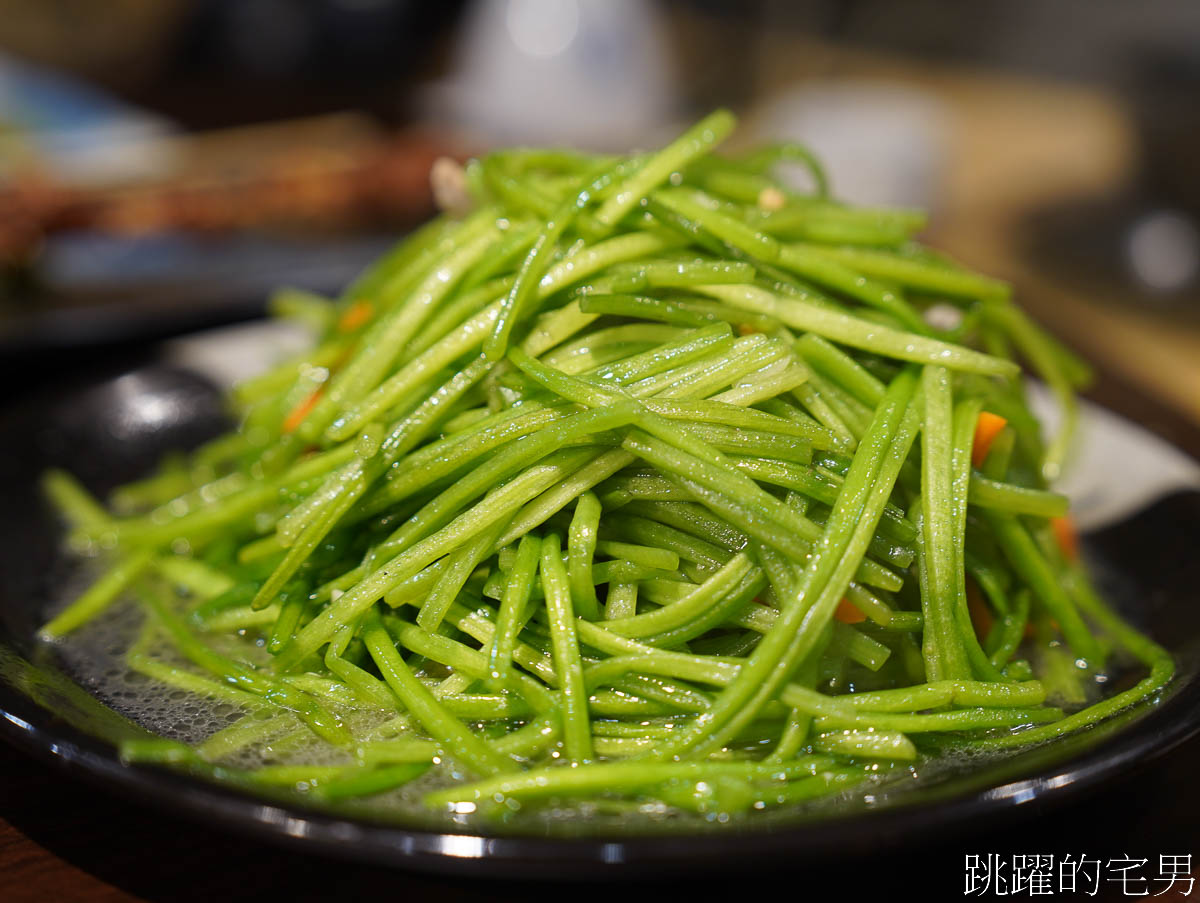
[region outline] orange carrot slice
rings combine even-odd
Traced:
[[[855,606],[844,597],[839,603],[834,615],[835,619],[843,623],[850,624],[860,623],[866,620],[866,616]]]
[[[986,410],[979,413],[974,436],[972,450],[972,465],[977,468],[981,466],[986,459],[993,441],[1000,432],[1007,424],[1007,420]]]
[[[968,608],[969,615],[977,638],[982,642],[990,633],[994,624],[994,618],[984,599],[983,595],[976,583],[968,578],[966,585]]]
[[[337,324],[337,328],[341,333],[353,332],[369,320],[374,311],[373,305],[368,301],[360,299],[356,301],[344,311]]]
[[[1070,515],[1051,518],[1050,523],[1052,531],[1059,546],[1066,558],[1071,561],[1077,560],[1079,552],[1079,544],[1077,532]]]
[[[292,409],[282,423],[281,429],[284,434],[290,434],[302,423],[315,406],[322,392],[323,388],[319,387]]]

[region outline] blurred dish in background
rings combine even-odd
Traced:
[[[324,232],[373,225],[410,224],[432,210],[427,174],[432,161],[447,148],[434,136],[418,133],[387,135],[362,117],[350,114],[164,140],[149,153],[172,163],[146,178],[117,180],[96,186],[62,178],[56,170],[32,169],[14,177],[0,193],[0,246],[8,246],[10,259],[22,250],[15,230],[22,226],[36,234],[85,229],[113,234],[141,235],[168,230],[219,232],[245,228],[313,229]],[[102,157],[106,149],[98,145],[94,152]]]
[[[674,131],[673,121],[678,115],[674,74],[665,33],[656,4],[629,0],[478,0],[467,10],[458,34],[447,78],[427,88],[423,106],[426,118],[487,143],[569,145],[594,149],[609,149],[652,144],[660,135]]]
[[[147,179],[115,181],[100,187],[63,180],[53,170],[26,170],[0,190],[0,354],[147,339],[261,315],[270,291],[283,284],[333,294],[402,232],[433,212],[429,167],[449,146],[434,135],[416,132],[388,134],[358,115],[347,114],[184,137],[164,138],[156,156],[172,164]]]
[[[757,128],[756,140],[791,140],[806,144],[825,164],[834,196],[851,204],[920,207],[936,213],[946,155],[945,113],[934,97],[918,89],[884,81],[845,79],[815,81],[792,87],[765,102],[755,121]]]
[[[0,354],[12,356],[43,350],[142,340],[260,315],[270,292],[281,284],[332,294],[403,231],[433,212],[428,173],[433,160],[448,149],[444,140],[424,132],[388,133],[363,114],[338,114],[189,135],[179,134],[167,119],[147,113],[66,76],[0,58],[0,211]]]

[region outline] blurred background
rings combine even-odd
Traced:
[[[1200,422],[1200,2],[1193,0],[975,0],[438,0],[0,0],[0,368],[56,366],[66,358],[262,315],[270,289],[282,284],[332,293],[400,234],[433,212],[427,169],[438,155],[466,156],[500,143],[544,143],[620,149],[653,146],[716,105],[730,105],[742,118],[739,143],[782,137],[806,142],[827,159],[835,193],[851,202],[924,206],[933,212],[927,239],[969,264],[1016,282],[1022,303],[1106,371],[1196,424]]]

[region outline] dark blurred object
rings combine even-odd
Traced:
[[[755,80],[759,63],[755,51],[765,29],[776,23],[766,15],[771,0],[675,0],[662,5],[676,14],[671,19],[670,35],[673,53],[680,73],[679,90],[691,110],[703,112],[718,106],[744,108],[757,100]],[[713,60],[719,60],[721,65],[713,65]]]
[[[135,104],[166,115],[189,129],[205,129],[349,109],[368,110],[394,125],[406,121],[406,89],[438,55],[442,37],[460,11],[460,0],[103,0],[0,0],[0,51],[76,73],[113,90]]]
[[[453,19],[462,3],[450,0],[431,3],[418,0],[202,0],[193,0],[176,52],[175,70],[196,72],[217,68],[234,72],[283,75],[304,73],[348,81],[367,75],[396,74],[418,63],[430,34]]]
[[[264,316],[271,293],[282,286],[333,296],[399,238],[401,231],[385,231],[345,236],[272,236],[251,232],[189,236],[175,233],[129,238],[95,236],[84,233],[60,236],[47,244],[45,265],[37,275],[26,272],[13,279],[22,292],[0,311],[0,365],[48,367],[47,356],[59,353],[70,359],[85,350],[119,346],[132,350],[148,341]]]
[[[1033,214],[1022,232],[1027,251],[1047,271],[1088,289],[1097,300],[1128,304],[1173,315],[1200,317],[1200,170],[1195,161],[1200,158],[1200,41],[1188,40],[1173,44],[1159,43],[1132,54],[1126,97],[1137,133],[1137,168],[1128,182],[1108,197],[1076,199]]]
[[[961,4],[946,0],[764,0],[763,17],[768,28],[785,27],[857,47],[947,63],[954,62],[1117,88],[1125,85],[1129,49],[1189,39],[1194,43],[1200,35],[1200,5],[1193,0],[978,0]],[[689,5],[704,9],[737,9],[739,0],[690,0]]]
[[[1144,196],[1129,194],[1119,196],[1070,200],[1027,215],[1017,237],[1022,249],[1045,275],[1071,284],[1095,302],[1136,306],[1143,310],[1177,316],[1200,316],[1200,231],[1193,216],[1175,207],[1160,206]]]
[[[463,3],[455,0],[189,0],[190,13],[175,32],[168,61],[157,78],[129,86],[124,95],[140,105],[168,115],[189,128],[207,128],[314,114],[350,108],[372,113],[382,121],[394,125],[411,122],[410,97],[412,86],[426,78]]]
[[[1174,45],[1151,47],[1136,55],[1128,94],[1129,104],[1138,132],[1141,155],[1139,179],[1141,189],[1148,197],[1183,210],[1194,216],[1200,216],[1200,101],[1200,24],[1192,34]]]
[[[0,0],[0,49],[59,69],[71,71],[115,85],[135,83],[158,72],[166,60],[172,37],[188,10],[189,0]]]

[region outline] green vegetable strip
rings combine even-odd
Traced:
[[[377,794],[392,790],[415,779],[429,769],[429,763],[404,763],[363,770],[358,773],[350,773],[318,784],[314,791],[317,798],[333,801]]]
[[[497,311],[495,323],[483,346],[485,356],[492,361],[500,360],[505,354],[509,335],[519,316],[523,313],[543,276],[560,238],[585,205],[591,200],[593,187],[589,185],[573,197],[554,210],[538,235],[520,268],[511,290],[501,301]]]
[[[1029,615],[1030,605],[1030,595],[1027,591],[1017,594],[1015,611],[1005,613],[995,629],[995,639],[989,636],[988,648],[991,650],[990,659],[996,668],[1003,668],[1013,656],[1023,639]]]
[[[384,416],[396,405],[412,397],[412,393],[424,381],[461,356],[479,347],[494,320],[499,306],[498,302],[489,305],[428,348],[375,388],[360,401],[339,415],[326,430],[326,437],[331,441],[343,441],[349,438],[366,423]]]
[[[620,558],[646,567],[667,570],[676,570],[679,566],[679,556],[675,553],[664,549],[608,540],[596,542],[597,551],[614,558]]]
[[[311,478],[323,476],[353,457],[352,447],[342,447],[299,461],[280,476],[249,485],[242,474],[235,474],[236,480],[224,479],[245,488],[226,498],[210,484],[194,491],[197,496],[217,497],[217,501],[207,505],[191,505],[190,493],[165,506],[166,510],[157,509],[144,518],[115,522],[116,537],[131,544],[162,546],[181,538],[206,539],[210,534],[238,521],[243,521],[269,505],[283,492]]]
[[[299,586],[293,586],[290,594],[285,590],[284,594],[285,598],[280,606],[267,641],[267,650],[273,654],[277,654],[286,644],[294,634],[306,612],[307,606],[307,599]]]
[[[512,524],[502,537],[504,543],[515,541],[518,537],[540,525],[581,494],[589,490],[632,462],[633,456],[620,449],[612,449],[592,457],[554,486],[545,491],[519,511]]]
[[[973,741],[971,745],[994,749],[1044,742],[1093,725],[1121,711],[1153,697],[1172,679],[1176,666],[1170,654],[1160,646],[1134,630],[1109,609],[1093,592],[1082,575],[1077,572],[1070,577],[1070,585],[1075,598],[1088,614],[1098,622],[1128,651],[1149,668],[1149,674],[1132,687],[1050,724],[1003,736]]]
[[[976,299],[1006,299],[1011,288],[1005,283],[959,269],[933,265],[881,251],[809,245],[803,245],[806,252],[838,263],[869,276],[936,295]]]
[[[894,439],[901,443],[911,442],[913,430],[897,431],[915,389],[915,378],[904,373],[894,381],[851,468],[834,511],[795,595],[786,602],[780,618],[755,649],[736,681],[723,692],[705,718],[656,755],[661,758],[687,753],[700,754],[719,746],[756,715],[809,651],[838,603],[857,561],[850,552],[854,547],[865,548],[878,514],[866,507],[872,501],[880,513],[891,488],[887,474],[880,480],[880,472]],[[893,454],[893,460],[902,461],[908,451],[906,443],[902,454]],[[887,490],[873,491],[876,481]],[[891,468],[898,473],[898,463]]]
[[[968,399],[958,403],[953,410],[951,464],[951,528],[953,532],[952,562],[954,618],[963,642],[963,647],[975,676],[992,681],[1001,681],[1005,678],[993,665],[980,644],[969,612],[966,587],[965,536],[974,435],[982,406],[981,399]]]
[[[402,280],[413,271],[424,272],[431,261],[443,256],[445,252],[453,247],[454,235],[460,224],[448,218],[438,218],[417,230],[407,241],[399,243],[382,257],[363,271],[343,292],[340,304],[343,308],[352,302],[365,298],[375,298],[387,294],[384,289],[398,279]]]
[[[751,285],[739,286],[710,285],[702,288],[703,292],[735,306],[776,317],[790,327],[814,333],[834,342],[896,359],[925,364],[936,364],[947,368],[980,374],[1014,377],[1020,369],[1012,362],[980,353],[964,347],[909,333],[853,316],[823,309],[795,298],[785,298]]]
[[[637,347],[639,352],[649,350],[664,343],[673,341],[686,331],[677,327],[646,323],[631,323],[618,326],[596,329],[579,338],[563,344],[542,356],[542,361],[549,366],[569,372],[578,372],[586,366],[577,366],[571,362],[581,358],[586,359],[598,350],[611,347]]]
[[[963,539],[957,534],[952,485],[952,398],[948,372],[943,367],[927,366],[922,377],[924,420],[922,431],[921,528],[922,609],[924,621],[923,648],[927,673],[931,680],[962,679],[971,677],[971,669],[956,620],[960,597],[955,565]]]
[[[605,604],[604,617],[610,620],[617,620],[630,617],[636,614],[638,594],[638,583],[619,583],[615,582],[610,584]]]
[[[714,571],[731,558],[731,553],[717,545],[653,520],[623,515],[605,518],[604,529],[648,544],[652,543],[702,567],[705,571]]]
[[[640,503],[630,506],[631,513],[643,514],[664,524],[668,524],[702,539],[735,552],[745,548],[748,542],[747,536],[728,523],[714,516],[698,504],[668,502],[664,503]],[[726,555],[721,561],[728,560]]]
[[[395,548],[404,548],[442,523],[464,504],[499,481],[510,477],[527,467],[532,467],[554,449],[574,439],[589,435],[595,431],[623,426],[636,416],[636,410],[629,402],[602,410],[582,411],[551,425],[535,434],[521,438],[428,503],[390,537],[387,544]]]
[[[502,520],[489,530],[484,531],[452,553],[446,559],[448,563],[420,610],[416,622],[426,630],[435,630],[441,622],[451,603],[456,600],[466,581],[478,565],[491,554],[493,546],[506,525]]]
[[[910,409],[904,412],[895,426],[891,445],[883,454],[873,487],[869,483],[858,489],[859,476],[852,468],[838,502],[826,526],[826,535],[805,572],[805,577],[814,576],[819,580],[821,564],[828,566],[828,559],[823,559],[823,553],[850,530],[847,548],[850,554],[860,553],[867,543],[870,530],[878,519],[915,437],[919,419],[915,411]],[[833,580],[802,620],[802,630],[796,634],[783,657],[781,667],[776,669],[774,679],[781,680],[811,651],[849,582],[846,560],[835,564]],[[894,382],[878,411],[872,429],[877,434],[869,437],[874,441],[892,429],[893,414],[889,402],[895,396],[911,401],[915,380],[902,373]],[[863,494],[862,516],[856,523],[852,513]],[[804,597],[805,588],[802,583],[792,606],[792,611],[800,607],[798,600]],[[786,608],[780,622],[797,617]],[[870,473],[871,459],[865,459],[864,473]],[[764,699],[760,690],[757,700]]]
[[[845,730],[818,735],[813,742],[813,748],[818,751],[840,754],[858,758],[893,760],[916,760],[917,750],[910,740],[901,733],[892,731],[871,730],[867,731],[861,730]]]
[[[637,266],[635,273],[646,286],[657,288],[684,288],[699,284],[708,284],[724,282],[740,283],[752,280],[755,274],[752,266],[742,262],[716,261],[647,262]]]
[[[387,710],[398,710],[397,698],[386,683],[342,656],[357,625],[346,625],[327,647],[324,661],[330,672],[350,687],[359,697]]]
[[[295,730],[299,725],[297,719],[289,713],[281,713],[267,718],[259,718],[252,715],[246,716],[228,727],[216,732],[196,747],[196,752],[206,761],[218,761],[257,741],[267,741],[287,732]]]
[[[154,562],[154,569],[169,582],[202,600],[213,599],[230,591],[235,585],[234,580],[226,574],[196,559],[175,555],[158,557]]]
[[[504,595],[497,617],[489,659],[490,675],[502,684],[506,682],[511,672],[512,659],[517,637],[523,627],[536,571],[541,555],[541,544],[539,539],[530,533],[521,538],[513,568],[509,573]]]
[[[985,321],[1002,327],[1032,363],[1038,374],[1046,381],[1061,409],[1062,424],[1048,446],[1041,463],[1042,475],[1047,480],[1056,479],[1060,474],[1077,427],[1078,411],[1074,390],[1090,381],[1090,373],[1087,368],[1029,320],[1019,308],[1011,305],[993,304],[984,306]]]
[[[809,332],[796,341],[796,348],[808,363],[825,374],[847,390],[859,401],[872,407],[878,405],[886,391],[886,386],[850,356],[816,334]]]
[[[645,460],[666,471],[705,506],[759,541],[799,559],[807,557],[812,544],[822,534],[819,527],[762,490],[751,480],[735,470],[730,470],[687,454],[677,447],[635,430],[623,443],[624,447]],[[893,573],[867,559],[857,565],[856,574],[863,582],[897,590],[900,584]]]
[[[485,654],[460,643],[395,618],[384,619],[390,632],[403,645],[433,661],[447,665],[465,679],[489,679],[488,658]],[[544,712],[553,711],[558,707],[555,696],[540,683],[520,673],[510,684],[511,688],[526,698],[534,709]],[[478,696],[474,698],[484,703],[484,712],[478,713],[476,717],[510,717],[529,713],[512,707],[512,699],[505,697],[506,711],[498,711],[493,697]],[[461,708],[460,703],[468,698],[464,693],[441,697],[443,703],[452,708]]]
[[[365,506],[373,514],[387,509],[412,495],[422,488],[436,482],[509,441],[536,432],[547,424],[564,418],[569,412],[562,408],[552,409],[530,402],[515,411],[481,421],[474,429],[433,442],[401,460],[378,489],[373,503]]]
[[[42,487],[54,505],[71,524],[89,531],[103,531],[113,519],[99,502],[72,475],[60,470],[49,470],[42,476]]]
[[[865,278],[854,270],[847,268],[804,245],[781,245],[778,260],[783,267],[823,287],[831,289],[870,306],[889,315],[910,331],[919,335],[925,335],[929,330],[922,318],[903,298],[899,293]]]
[[[399,654],[391,637],[377,618],[371,618],[365,626],[363,638],[369,652],[387,683],[405,706],[447,753],[476,774],[487,775],[506,772],[512,769],[512,760],[494,750],[484,743],[464,724],[448,712],[413,674]]]
[[[116,602],[122,593],[149,568],[154,559],[153,551],[142,549],[114,564],[73,603],[43,626],[39,633],[41,639],[51,641],[64,636],[81,627],[96,617]]]
[[[659,417],[642,415],[636,418],[640,426],[653,434],[653,438],[637,431],[624,443],[626,448],[642,457],[652,456],[652,462],[660,466],[669,459],[675,472],[702,482],[704,486],[724,495],[746,499],[748,504],[759,506],[777,523],[811,542],[820,534],[817,527],[761,490],[753,481],[725,465],[723,456],[696,440],[694,432],[689,436]],[[593,406],[628,403],[622,396],[600,387],[593,387],[545,367],[522,352],[514,351],[510,358],[523,370],[566,398]],[[673,455],[656,438],[676,445],[684,444],[703,456],[703,460],[680,452]],[[746,521],[753,524],[756,519],[747,517]],[[794,548],[796,543],[788,541],[789,546]]]
[[[144,654],[131,654],[126,657],[130,668],[167,686],[174,687],[205,698],[222,700],[255,712],[265,707],[254,694],[181,668],[165,664]]]
[[[726,773],[764,780],[781,782],[793,777],[813,775],[832,763],[824,757],[805,757],[785,764],[765,763],[667,763],[639,762],[598,764],[590,768],[545,768],[436,792],[426,797],[426,805],[437,806],[460,801],[478,801],[503,797],[529,798],[562,795],[590,795],[607,790],[644,787],[677,778],[701,779]]]
[[[821,163],[808,147],[791,142],[782,142],[757,149],[746,154],[739,161],[747,167],[761,172],[780,162],[792,162],[802,164],[807,170],[814,183],[816,197],[824,199],[829,193],[827,176]]]
[[[542,541],[540,571],[549,619],[556,671],[561,675],[562,710],[564,743],[568,758],[574,764],[584,764],[594,757],[588,711],[588,696],[584,683],[578,636],[575,627],[575,616],[569,579],[561,559],[560,542],[557,534],[551,533]]]
[[[478,234],[471,234],[462,247],[432,270],[421,285],[416,288],[408,303],[398,307],[393,314],[376,322],[364,337],[362,349],[337,376],[297,430],[297,436],[306,441],[315,441],[343,408],[354,403],[375,387],[391,365],[400,349],[416,332],[438,303],[442,301],[469,268],[482,258],[498,238],[496,227],[481,222]],[[463,231],[470,233],[477,229],[473,223],[463,227]]]
[[[141,599],[183,654],[195,663],[233,685],[262,697],[271,703],[295,712],[317,735],[337,746],[347,746],[353,740],[340,721],[306,695],[296,691],[269,676],[250,668],[211,650],[191,634],[186,625],[170,612],[157,592],[147,589],[140,594]]]
[[[1075,603],[1062,587],[1052,567],[1042,554],[1026,528],[1014,517],[984,510],[984,515],[1008,561],[1058,623],[1066,642],[1079,658],[1086,662],[1097,663],[1103,658],[1099,646],[1080,615]]]
[[[998,482],[973,472],[969,478],[968,500],[970,504],[1010,514],[1030,515],[1045,518],[1065,517],[1069,509],[1069,500],[1061,494]]]
[[[559,467],[548,465],[532,469],[516,479],[488,493],[483,500],[436,533],[414,544],[393,558],[372,574],[358,582],[320,615],[303,628],[277,658],[276,667],[281,671],[290,670],[329,639],[342,625],[358,615],[384,594],[463,542],[505,517],[511,517],[520,506],[559,480],[562,474]]]
[[[359,500],[377,476],[431,426],[439,406],[458,398],[479,379],[483,371],[482,362],[476,361],[454,376],[395,426],[381,443],[375,460],[364,464],[353,462],[344,473],[330,478],[323,489],[310,498],[319,500],[321,507],[314,508],[315,513],[295,538],[286,555],[257,593],[252,603],[253,607],[262,608],[271,602],[287,580],[291,578],[329,532]],[[280,522],[277,532],[283,534],[286,518]],[[297,516],[297,508],[289,517]]]
[[[569,565],[568,570],[572,605],[581,616],[591,620],[599,619],[599,607],[592,578],[592,565],[597,543],[597,535],[601,512],[600,501],[593,492],[584,492],[578,499],[568,534]]]
[[[656,202],[731,247],[755,260],[769,264],[779,259],[781,247],[775,239],[748,226],[744,223],[721,214],[713,200],[698,192],[692,192],[680,189],[656,191],[654,198]]]
[[[738,457],[732,460],[736,467],[757,480],[792,489],[816,501],[831,505],[835,502],[842,481],[812,468],[772,459]],[[917,538],[916,528],[896,506],[890,505],[885,510],[880,529],[881,534],[906,545],[911,545]]]
[[[589,294],[580,301],[580,309],[589,313],[637,317],[686,326],[703,326],[712,322],[712,318],[707,317],[666,300],[628,295],[604,294]]]
[[[718,110],[703,119],[666,147],[650,158],[625,181],[613,187],[609,196],[595,214],[597,221],[608,227],[614,226],[658,185],[667,180],[672,173],[684,167],[689,161],[707,154],[733,130],[736,120],[727,110]]]
[[[812,725],[812,715],[794,706],[790,713],[785,727],[775,747],[767,758],[768,761],[784,762],[793,759],[807,742]],[[803,686],[810,687],[817,683],[817,663],[814,656],[809,661],[802,665],[797,676]]]
[[[607,620],[603,623],[604,629],[629,637],[647,637],[673,629],[691,620],[732,592],[754,569],[745,555],[737,555],[683,599],[670,605],[648,613]]]
[[[252,602],[252,608],[262,609],[275,600],[285,584],[294,576],[299,568],[311,555],[317,546],[358,500],[367,489],[367,480],[361,476],[351,481],[339,482],[340,492],[330,498],[316,517],[309,522],[292,542],[283,561],[279,564],[259,590]]]

